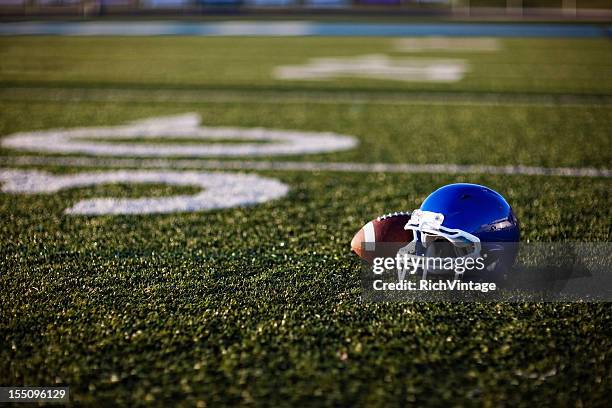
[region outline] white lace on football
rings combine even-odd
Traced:
[[[397,212],[389,213],[385,214],[378,217],[377,218],[378,221],[388,219],[386,218],[391,218],[393,217],[406,215],[410,216],[411,214],[410,212],[400,211],[401,212]]]

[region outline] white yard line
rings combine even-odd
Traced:
[[[231,170],[268,170],[291,171],[322,171],[360,173],[426,173],[449,174],[491,174],[545,176],[586,177],[612,177],[612,170],[608,169],[584,168],[572,168],[564,167],[552,168],[532,166],[499,166],[477,165],[435,164],[410,164],[364,163],[315,162],[231,160],[169,159],[107,158],[85,157],[53,157],[31,156],[0,156],[0,165],[6,166],[17,165],[33,165],[102,168],[142,168],[165,169],[208,169]]]

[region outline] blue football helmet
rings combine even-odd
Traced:
[[[408,246],[413,254],[426,257],[443,256],[483,259],[489,279],[498,279],[505,274],[514,263],[517,254],[520,235],[519,223],[510,206],[500,194],[489,188],[475,184],[459,183],[444,186],[431,193],[424,201],[419,209],[414,211],[404,229],[413,231],[413,242]],[[427,270],[423,270],[423,276],[426,277]],[[464,274],[455,272],[455,277]]]

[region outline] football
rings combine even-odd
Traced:
[[[411,212],[393,212],[379,217],[367,223],[356,233],[351,242],[351,249],[362,259],[370,264],[374,258],[382,256],[394,256],[398,250],[412,240],[412,231],[403,229],[411,217]],[[385,245],[376,247],[380,243],[385,243]]]

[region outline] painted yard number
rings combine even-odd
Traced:
[[[329,152],[350,149],[357,145],[357,140],[352,137],[338,134],[256,128],[200,127],[200,118],[196,113],[176,116],[148,119],[117,127],[81,128],[18,133],[6,137],[1,141],[4,147],[28,151],[62,153],[83,153],[96,155],[154,157],[190,156],[195,157],[246,157],[280,155],[296,155]],[[69,214],[101,215],[106,214],[143,214],[180,212],[229,208],[237,206],[254,205],[282,197],[289,191],[288,186],[277,180],[256,175],[216,172],[163,171],[144,171],[128,170],[57,175],[35,170],[22,170],[0,169],[0,181],[3,192],[18,193],[53,193],[64,189],[111,183],[155,183],[201,187],[202,191],[194,195],[179,195],[170,197],[125,199],[121,198],[105,198],[82,200],[64,211]],[[226,140],[238,141],[246,143],[155,143],[153,139]],[[134,139],[152,139],[151,143],[131,143],[125,140]]]

